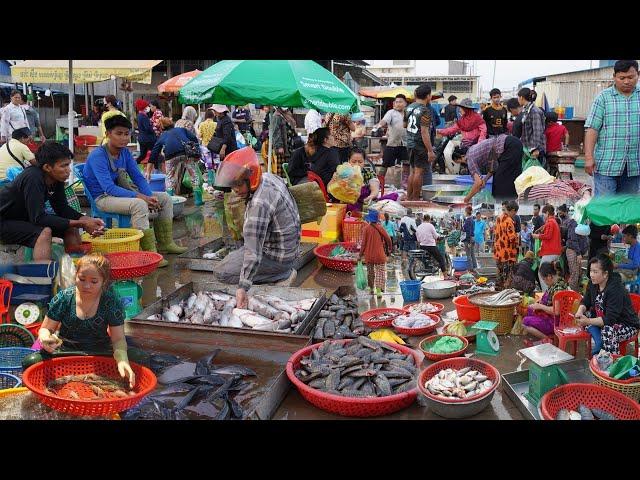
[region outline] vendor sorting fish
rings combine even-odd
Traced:
[[[308,312],[317,299],[308,299],[300,301],[288,302],[272,295],[256,294],[249,296],[246,309],[237,308],[236,298],[221,291],[202,291],[197,293],[193,293],[186,299],[163,310],[162,314],[156,314],[148,317],[149,320],[162,320],[176,323],[180,322],[203,325],[213,325],[225,327],[246,328],[284,333],[291,333],[299,323],[306,318]]]

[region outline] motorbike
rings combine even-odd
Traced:
[[[418,280],[422,281],[426,276],[431,276],[439,274],[440,269],[439,265],[435,258],[425,250],[421,249],[417,249],[408,251],[408,275],[413,280]],[[439,247],[444,258],[446,267],[445,276],[450,273],[452,266],[452,262],[449,254],[444,251],[444,248],[440,248],[440,241],[444,245],[447,236],[440,238],[438,241]]]

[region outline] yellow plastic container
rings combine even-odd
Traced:
[[[317,221],[306,223],[301,226],[302,234],[301,242],[320,243],[327,243],[340,240],[342,232],[342,222],[345,215],[346,208],[346,204],[331,204],[327,203],[327,211],[319,225]]]
[[[135,251],[140,251],[140,240],[144,235],[141,230],[130,228],[114,228],[106,231],[104,235],[99,237],[93,238],[88,233],[84,233],[81,240],[92,243],[91,252],[108,253]]]

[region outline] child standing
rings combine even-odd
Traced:
[[[376,296],[381,297],[385,287],[386,281],[386,267],[387,257],[391,251],[392,247],[391,239],[388,234],[379,222],[379,215],[377,211],[370,209],[364,220],[369,223],[364,227],[362,235],[362,242],[359,256],[359,260],[364,259],[367,265],[368,285],[372,294],[374,293],[374,288]]]

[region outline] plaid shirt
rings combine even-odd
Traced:
[[[585,124],[585,128],[591,128],[599,132],[594,154],[596,165],[596,170],[599,174],[609,176],[620,176],[626,166],[628,176],[640,176],[640,87],[637,86],[632,95],[628,97],[624,96],[613,87],[603,90],[595,99]]]
[[[543,111],[532,103],[530,103],[523,109],[522,122],[522,133],[521,140],[524,147],[528,149],[532,148],[536,148],[540,150],[546,150],[545,123],[545,115]]]
[[[282,178],[272,174],[263,173],[260,185],[248,203],[245,212],[245,220],[243,229],[244,243],[246,250],[240,276],[239,287],[247,290],[251,287],[263,256],[282,263],[293,263],[299,254],[299,247],[301,232],[301,227],[297,205]]]
[[[482,141],[477,144],[470,147],[466,155],[466,160],[469,172],[472,178],[475,174],[482,175],[483,169],[488,171],[491,165],[504,151],[504,145],[507,134],[502,134]]]

